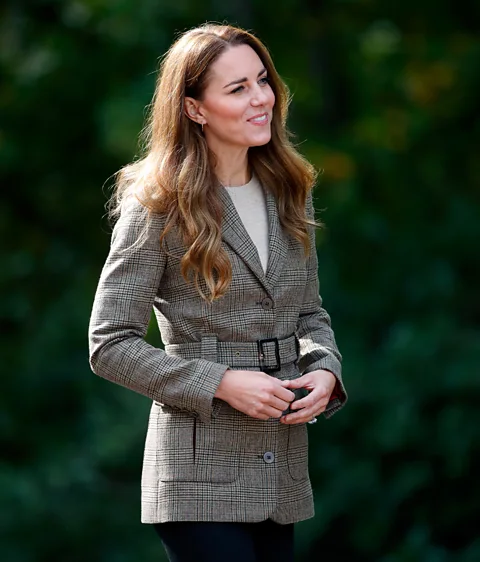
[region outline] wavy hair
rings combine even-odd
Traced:
[[[308,226],[315,223],[306,216],[305,207],[307,195],[315,183],[316,173],[312,165],[298,153],[291,142],[286,123],[290,97],[288,89],[277,73],[268,50],[258,38],[243,29],[227,25],[206,24],[183,33],[161,60],[155,92],[143,134],[144,157],[118,171],[115,190],[110,203],[110,214],[113,218],[119,215],[123,199],[132,194],[152,213],[160,213],[166,216],[165,228],[160,237],[161,243],[172,228],[178,229],[186,249],[181,261],[181,273],[188,282],[193,282],[202,297],[211,302],[225,294],[231,281],[232,270],[228,255],[222,247],[221,233],[222,221],[222,205],[217,192],[221,187],[214,171],[214,156],[209,149],[200,126],[187,117],[184,111],[184,100],[186,96],[201,100],[208,80],[210,67],[227,48],[247,44],[257,53],[267,71],[267,75],[276,100],[271,123],[271,139],[266,145],[250,148],[248,152],[249,166],[262,185],[275,196],[282,228],[304,245],[306,257],[312,250],[309,245]]]

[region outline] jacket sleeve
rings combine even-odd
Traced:
[[[324,369],[330,371],[335,375],[337,382],[330,401],[324,413],[325,417],[330,417],[344,405],[347,399],[347,395],[342,381],[341,366],[342,358],[337,347],[329,315],[322,306],[322,299],[319,293],[318,266],[315,237],[315,227],[309,227],[309,233],[311,250],[307,263],[307,281],[297,327],[297,334],[300,344],[299,368],[301,373],[305,374],[318,369]],[[314,212],[311,193],[307,200],[307,216],[314,218]]]
[[[102,271],[94,300],[89,329],[90,364],[93,371],[102,377],[171,407],[187,410],[207,421],[211,419],[214,394],[228,366],[201,359],[187,360],[166,354],[163,350],[153,347],[144,340],[151,314],[153,303],[161,282],[166,263],[166,254],[160,246],[159,239],[164,221],[160,215],[153,215],[147,224],[147,210],[132,197],[124,207],[113,232],[110,251]],[[146,232],[146,240],[141,240],[142,232]]]

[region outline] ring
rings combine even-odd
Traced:
[[[315,417],[313,417],[312,420],[311,420],[306,423],[311,424],[315,424],[317,422],[317,418]]]

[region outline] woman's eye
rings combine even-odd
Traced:
[[[260,79],[259,79],[258,83],[262,86],[264,86],[268,84],[269,82],[269,80],[267,76],[265,76]],[[245,88],[243,85],[240,85],[229,93],[234,94],[242,92]]]

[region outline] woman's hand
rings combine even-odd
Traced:
[[[330,371],[320,369],[308,373],[296,379],[282,382],[286,387],[292,389],[304,388],[309,391],[309,395],[299,400],[295,400],[290,406],[290,410],[299,410],[281,418],[281,422],[287,424],[296,424],[305,423],[310,421],[321,413],[325,411],[336,384],[336,378]]]
[[[233,370],[228,369],[225,373],[220,384],[214,396],[224,401],[234,408],[254,418],[264,420],[271,418],[280,418],[285,410],[289,407],[295,396],[293,392],[285,387],[285,383],[262,372],[255,371]]]

